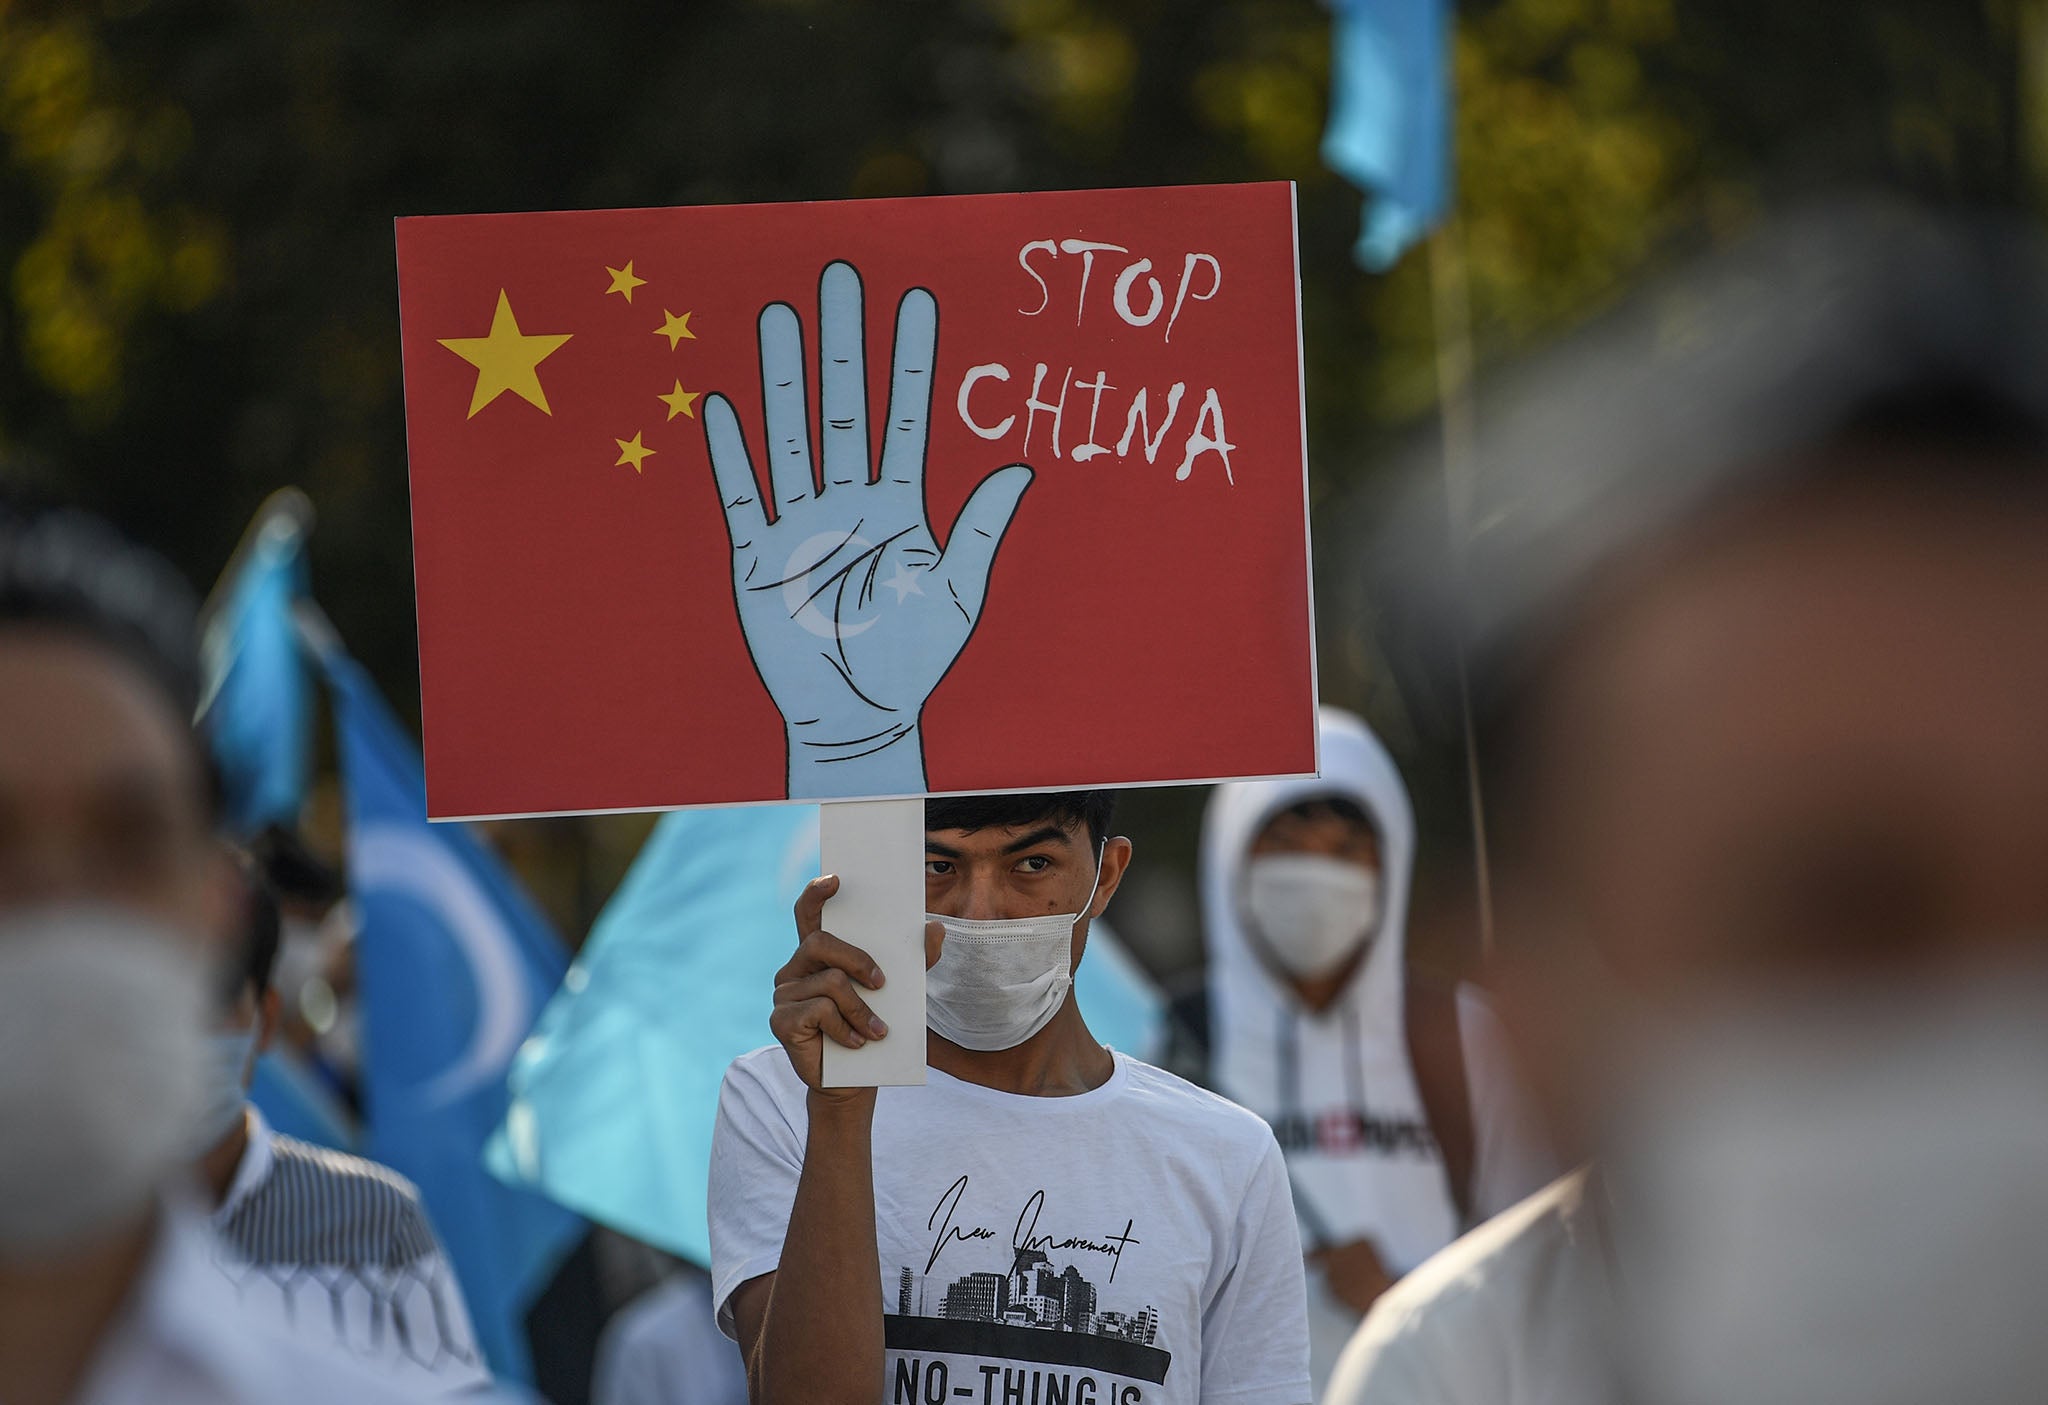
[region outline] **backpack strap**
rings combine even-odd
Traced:
[[[1429,1126],[1441,1152],[1448,1186],[1461,1229],[1471,1224],[1476,1153],[1476,1140],[1463,1045],[1459,1026],[1456,984],[1410,970],[1404,983],[1404,1026],[1408,1056]]]

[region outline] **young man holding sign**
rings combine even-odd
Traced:
[[[1249,1112],[1094,1041],[1072,995],[1072,971],[1131,862],[1130,841],[1109,836],[1109,791],[935,799],[926,806],[929,1083],[919,1089],[823,1087],[825,1041],[851,1048],[917,1032],[885,1029],[862,998],[887,978],[868,955],[822,929],[821,914],[838,878],[816,879],[797,902],[798,951],[776,978],[773,1045],[734,1062],[721,1095],[709,1201],[719,1319],[742,1345],[756,1401],[1113,1405],[1231,1401],[1299,1405],[1309,1399],[1304,1291],[1299,1245],[1282,1157],[1269,1129]]]

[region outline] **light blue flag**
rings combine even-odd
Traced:
[[[225,825],[234,836],[249,837],[273,822],[294,829],[308,783],[311,687],[292,617],[293,604],[305,593],[304,520],[297,495],[280,493],[261,509],[248,547],[232,580],[223,583],[221,602],[208,619],[201,651],[207,689],[202,709],[223,783]]]
[[[661,820],[599,919],[512,1073],[513,1106],[491,1152],[493,1169],[590,1217],[705,1266],[710,1258],[706,1205],[711,1140],[721,1079],[732,1058],[772,1041],[767,1022],[774,976],[795,947],[792,908],[802,887],[819,872],[818,813],[811,805],[674,812]],[[1164,1004],[1152,982],[1097,925],[1077,979],[1077,996],[1095,1035],[1143,1057],[1163,1043]]]
[[[366,674],[337,649],[322,658],[333,698],[347,801],[347,868],[358,924],[355,960],[363,1028],[364,1152],[416,1182],[464,1290],[480,1342],[495,1373],[527,1382],[531,1377],[523,1325],[524,1313],[583,1229],[576,1217],[541,1196],[503,1184],[484,1169],[484,1144],[506,1113],[506,1069],[567,967],[567,952],[502,863],[463,826],[426,823],[422,765],[413,741],[390,715]]]
[[[1330,115],[1321,147],[1324,163],[1367,193],[1363,229],[1354,253],[1365,267],[1383,272],[1442,219],[1452,198],[1449,45],[1453,14],[1446,0],[1328,0],[1334,12]]]

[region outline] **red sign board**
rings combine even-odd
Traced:
[[[1317,763],[1293,189],[1266,184],[775,205],[406,218],[397,230],[429,809],[438,818],[994,790],[1149,784],[1311,772]]]

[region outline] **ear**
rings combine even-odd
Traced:
[[[215,964],[223,966],[234,959],[239,947],[242,928],[247,919],[248,894],[244,879],[233,856],[223,840],[209,844],[209,853],[197,892],[197,934],[204,940],[206,957]]]
[[[259,1055],[268,1050],[278,1029],[281,1018],[281,999],[274,986],[265,989],[257,1010],[257,1028],[256,1051]]]
[[[1110,903],[1128,869],[1133,853],[1133,847],[1129,839],[1121,836],[1106,839],[1101,858],[1100,872],[1093,901],[1084,915],[1091,920],[1102,914]]]

